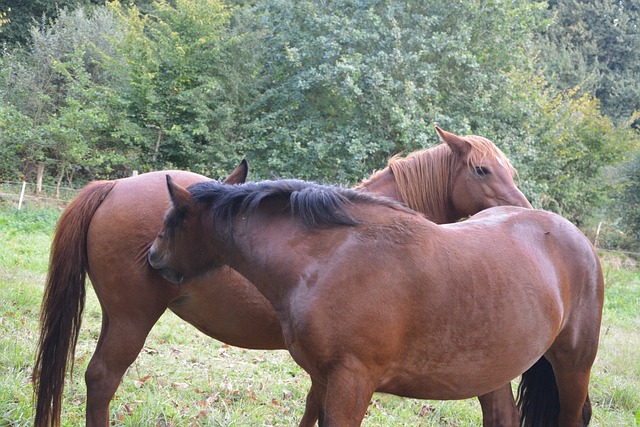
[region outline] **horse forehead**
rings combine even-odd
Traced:
[[[492,154],[479,159],[475,161],[471,160],[471,165],[475,166],[479,166],[483,164],[489,164],[496,168],[498,168],[506,172],[510,175],[513,175],[512,168],[509,161],[504,157],[497,153],[496,154]]]
[[[503,157],[502,157],[498,154],[493,154],[486,156],[478,160],[478,164],[485,163],[492,163],[506,169],[508,168],[507,163]]]

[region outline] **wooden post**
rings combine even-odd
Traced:
[[[597,227],[597,229],[594,241],[594,247],[598,248],[599,240],[600,233],[601,231],[602,221],[600,221]]]
[[[18,206],[18,210],[21,210],[21,208],[23,201],[26,187],[26,183],[24,180],[23,183]]]
[[[38,162],[37,167],[37,178],[36,193],[40,194],[39,193],[42,191],[42,186],[43,178],[45,167],[45,163],[43,162]]]

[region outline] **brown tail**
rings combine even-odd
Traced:
[[[88,265],[86,238],[89,225],[96,210],[117,181],[96,181],[84,188],[65,210],[58,222],[51,249],[49,268],[40,315],[40,324],[41,330],[33,374],[34,393],[37,400],[34,426],[38,427],[59,426],[65,375],[68,363],[73,368],[75,349],[81,324],[81,318],[85,302],[85,282]]]

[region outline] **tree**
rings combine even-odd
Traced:
[[[107,158],[104,141],[109,141],[108,101],[115,95],[108,90],[109,76],[100,66],[103,57],[113,54],[110,41],[119,32],[110,12],[103,8],[88,16],[82,8],[71,12],[63,10],[56,21],[49,25],[32,28],[29,49],[16,48],[2,56],[0,70],[0,95],[4,104],[12,106],[2,111],[10,118],[18,118],[28,131],[18,131],[8,124],[0,130],[7,133],[3,136],[13,147],[13,151],[20,154],[21,176],[30,176],[37,162],[46,162],[59,183],[66,174],[71,178],[82,163],[85,167],[95,163],[97,158]],[[93,155],[102,148],[100,155]]]
[[[584,25],[575,29],[586,38],[567,39],[567,50],[560,50],[561,42],[553,38],[555,22],[544,35],[548,50],[534,44],[531,36],[547,24],[546,5],[527,1],[469,1],[391,2],[382,0],[272,1],[165,0],[141,3],[141,8],[110,2],[108,6],[59,12],[58,18],[33,29],[27,48],[7,48],[0,60],[0,158],[1,176],[29,176],[36,163],[44,161],[55,180],[125,177],[133,169],[143,171],[165,168],[188,169],[214,177],[222,176],[246,155],[250,160],[254,179],[282,176],[353,184],[383,165],[391,155],[437,144],[433,123],[457,133],[483,135],[497,142],[520,170],[520,185],[536,207],[557,211],[583,226],[606,214],[622,224],[610,200],[631,200],[626,190],[634,185],[617,183],[603,176],[638,150],[638,133],[630,127],[639,116],[623,121],[603,115],[605,98],[600,103],[595,77],[623,66],[612,60],[626,50],[617,45],[607,69],[595,67],[605,59],[588,57],[590,34],[606,34]],[[616,6],[631,21],[636,10],[623,1],[596,6],[575,2],[581,20],[594,11]],[[538,51],[549,67],[538,66],[532,53]],[[561,0],[551,4],[559,12],[571,0]],[[614,32],[631,44],[633,37]],[[577,71],[563,64],[583,64]]]
[[[619,178],[619,183],[622,187],[615,201],[620,213],[620,221],[616,224],[618,229],[622,231],[621,235],[618,235],[616,241],[610,242],[613,245],[619,246],[625,249],[636,252],[640,251],[640,151],[636,150],[635,154],[629,162],[622,164],[618,174]]]
[[[550,12],[555,16],[555,20],[541,36],[540,41],[539,65],[549,82],[560,91],[579,87],[582,93],[591,93],[599,99],[604,113],[618,123],[624,122],[636,111],[640,110],[640,81],[637,77],[640,73],[640,6],[636,0],[606,0],[595,2],[584,0],[560,0],[550,3]]]
[[[250,84],[242,84],[242,80],[248,80],[252,76],[250,46],[244,34],[236,32],[231,26],[231,10],[220,2],[208,0],[178,0],[171,3],[160,1],[153,4],[148,15],[141,15],[136,8],[127,9],[115,4],[115,9],[128,28],[123,42],[117,47],[127,61],[130,85],[125,95],[128,102],[128,113],[147,137],[139,147],[147,160],[146,168],[156,168],[168,165],[189,169],[219,177],[243,156],[238,151],[236,129],[240,106],[246,99],[245,87],[250,89]]]
[[[0,32],[0,43],[6,43],[11,46],[22,45],[27,45],[30,40],[30,29],[41,20],[45,22],[53,21],[57,18],[59,11],[66,9],[73,10],[79,7],[86,6],[93,4],[104,4],[106,0],[57,0],[54,2],[47,0],[0,0],[0,12],[6,13],[6,18],[10,21],[5,24]]]
[[[435,121],[456,131],[490,129],[492,108],[503,87],[509,85],[509,71],[526,62],[528,36],[537,23],[542,6],[528,2],[509,3],[474,1],[463,2],[435,1],[428,2],[342,1],[321,2],[280,0],[258,3],[255,9],[263,39],[265,66],[263,70],[262,93],[248,113],[254,120],[247,124],[247,148],[259,169],[289,176],[347,182],[354,182],[381,166],[390,155],[434,144],[436,140],[432,126]]]

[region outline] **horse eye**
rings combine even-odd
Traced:
[[[478,176],[483,177],[490,174],[490,171],[486,168],[483,166],[476,166],[475,168],[475,172]]]

